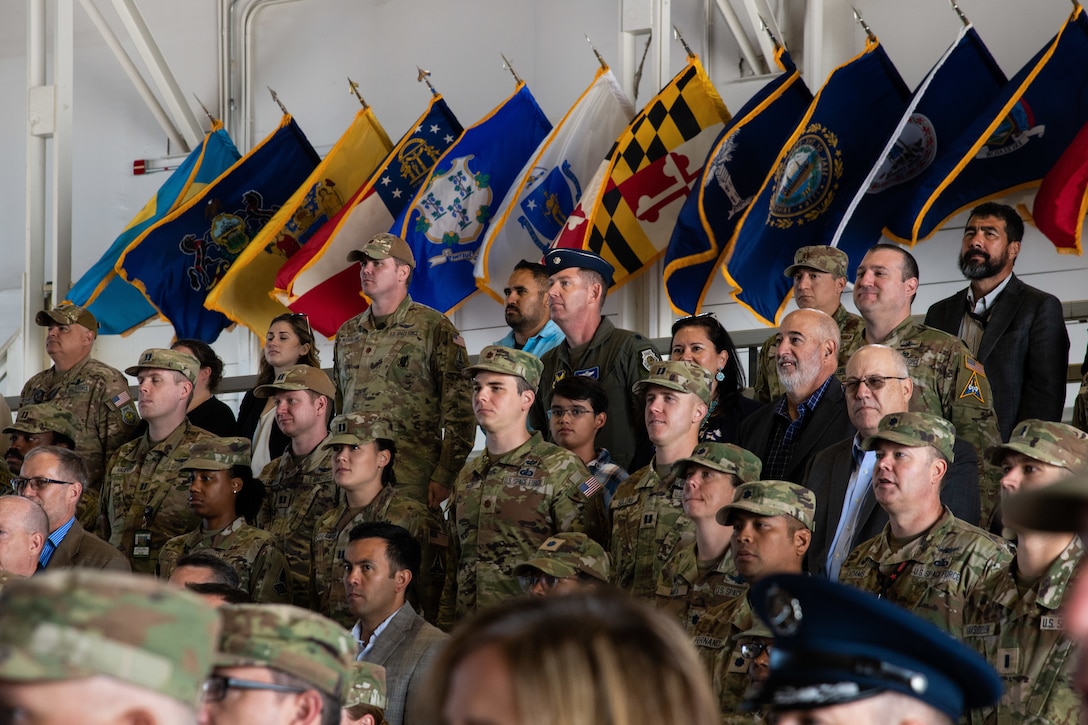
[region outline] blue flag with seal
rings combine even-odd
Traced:
[[[730,239],[745,210],[752,201],[774,163],[781,148],[812,101],[812,96],[785,48],[776,49],[776,60],[783,73],[761,88],[726,125],[711,149],[693,193],[689,194],[680,213],[666,252],[663,278],[671,308],[678,314],[691,315],[698,312],[726,250],[723,243]]]
[[[910,93],[880,43],[871,37],[860,54],[833,71],[777,156],[777,161],[740,223],[730,243],[723,273],[735,289],[731,296],[767,325],[776,324],[793,285],[781,272],[792,263],[797,248],[822,243],[841,218],[856,189],[860,187],[907,103]]]
[[[409,293],[414,300],[447,314],[462,304],[476,289],[474,270],[481,243],[495,214],[527,161],[553,127],[523,82],[519,82],[514,93],[463,134],[437,161],[427,181],[394,224],[391,232],[407,240],[416,262]]]
[[[912,195],[911,202],[890,220],[885,233],[893,239],[911,244],[927,239],[952,217],[983,200],[1038,185],[1073,140],[1088,118],[1088,36],[1088,22],[1083,9],[1078,3],[1058,34],[1028,62],[1005,87],[1002,92],[956,140],[950,153],[931,168]]]
[[[207,293],[265,224],[307,178],[319,162],[320,158],[290,115],[285,113],[278,128],[212,183],[182,206],[144,231],[121,255],[117,269],[131,283],[137,286],[173,325],[177,336],[212,342],[231,321],[220,312],[206,309],[204,303]]]
[[[73,285],[65,300],[90,310],[98,322],[100,335],[123,334],[128,333],[158,315],[158,311],[137,288],[118,275],[115,268],[122,253],[140,234],[212,182],[240,158],[239,153],[220,121],[216,120],[203,140],[170,175],[155,194],[129,223],[99,260]]]

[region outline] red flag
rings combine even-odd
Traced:
[[[1088,124],[1085,124],[1043,180],[1035,198],[1033,209],[1034,222],[1038,229],[1045,234],[1060,252],[1082,254],[1081,237],[1088,206]]]

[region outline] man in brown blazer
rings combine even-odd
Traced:
[[[21,477],[12,480],[15,489],[21,496],[35,501],[43,507],[49,520],[49,534],[39,558],[39,569],[81,568],[108,569],[131,571],[130,563],[120,551],[92,533],[84,530],[75,515],[88,475],[86,463],[79,453],[57,446],[40,446],[27,452],[21,470]]]

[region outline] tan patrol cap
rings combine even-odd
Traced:
[[[949,421],[939,416],[928,413],[912,412],[902,412],[887,415],[882,418],[875,434],[864,439],[860,447],[867,451],[875,450],[877,441],[885,440],[909,447],[934,447],[949,464],[954,461],[955,428]]]
[[[847,254],[838,248],[823,245],[801,247],[795,252],[794,263],[785,269],[784,276],[792,278],[797,269],[809,268],[828,273],[837,278],[846,278],[849,260]]]
[[[97,335],[98,327],[97,321],[92,313],[80,306],[66,302],[50,310],[44,310],[37,313],[35,319],[37,325],[46,327],[52,324],[68,325],[79,324]]]
[[[724,526],[732,525],[732,513],[741,510],[767,517],[787,515],[793,516],[809,529],[813,530],[816,505],[815,494],[805,487],[790,482],[778,480],[765,480],[744,484],[736,488],[732,503],[721,508],[716,515],[717,522]]]
[[[152,348],[144,351],[140,356],[138,364],[125,369],[125,374],[136,377],[141,369],[158,369],[171,370],[182,373],[191,383],[195,383],[200,367],[199,361],[190,354],[174,350],[161,348]]]
[[[470,378],[480,371],[486,371],[515,376],[523,379],[534,390],[539,387],[540,378],[543,371],[543,365],[539,358],[529,353],[505,347],[492,345],[485,347],[481,352],[476,363],[463,369],[464,375]]]
[[[330,435],[322,444],[322,448],[328,448],[334,445],[362,445],[380,439],[395,440],[391,425],[385,419],[373,414],[348,413],[339,415],[333,418],[330,425]]]
[[[254,389],[254,395],[259,398],[268,398],[282,391],[288,391],[309,390],[325,396],[332,400],[335,396],[335,387],[326,373],[319,368],[302,364],[293,366],[278,374],[272,382],[258,387]]]
[[[1005,455],[1011,450],[1047,464],[1062,467],[1074,473],[1085,472],[1088,467],[1088,434],[1070,425],[1036,419],[1028,419],[1019,423],[1014,429],[1007,443],[989,449],[991,463],[1000,465]]]
[[[676,360],[658,361],[651,364],[648,378],[636,381],[632,386],[633,392],[638,398],[642,398],[648,386],[654,385],[684,393],[694,394],[704,403],[709,404],[711,392],[711,380],[710,373],[696,363]]]
[[[361,250],[352,250],[347,257],[348,262],[364,262],[367,258],[375,260],[394,258],[406,264],[415,270],[415,260],[410,246],[401,238],[388,233],[379,233],[370,239]]]

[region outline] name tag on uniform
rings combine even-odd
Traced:
[[[1043,616],[1040,620],[1040,630],[1060,630],[1064,629],[1062,617],[1054,616]]]
[[[622,508],[636,504],[639,500],[639,496],[634,495],[628,497],[618,498],[614,498],[611,503],[611,508]]]
[[[747,587],[740,587],[724,585],[717,585],[714,589],[714,594],[717,596],[723,596],[733,598],[739,597],[745,593]]]
[[[542,488],[544,482],[543,479],[537,479],[518,476],[508,476],[503,479],[503,486],[536,489]]]
[[[911,576],[916,578],[923,579],[933,582],[949,582],[958,583],[961,577],[961,573],[957,571],[953,571],[921,565],[916,565],[911,572]]]
[[[715,638],[703,635],[694,637],[693,641],[696,647],[703,647],[711,649],[722,649],[726,640],[719,638]]]
[[[968,625],[964,627],[963,634],[964,637],[973,637],[990,636],[996,633],[996,623],[982,623],[978,624]]]
[[[861,579],[866,577],[867,571],[861,568],[854,568],[856,569],[842,570],[840,574],[840,579]]]

